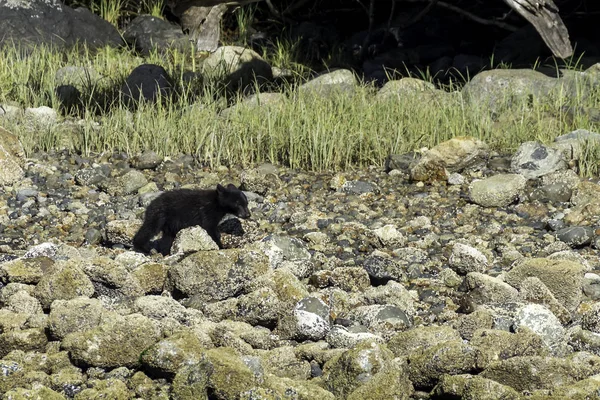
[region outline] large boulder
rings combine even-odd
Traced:
[[[19,1],[0,1],[0,45],[15,43],[22,46],[33,46],[42,44],[54,46],[59,48],[72,46],[78,43],[85,43],[88,47],[96,48],[108,45],[115,46],[121,46],[123,42],[117,29],[109,23],[85,8],[72,9],[58,0],[23,0]]]
[[[123,34],[124,39],[144,55],[149,55],[152,50],[157,49],[160,51],[165,51],[171,48],[176,48],[182,50],[186,48],[190,48],[190,43],[189,39],[183,32],[180,27],[160,18],[155,17],[148,15],[140,15],[133,19],[128,25]]]
[[[226,85],[233,90],[246,87],[254,84],[272,80],[273,76],[271,67],[259,54],[252,50],[236,46],[221,46],[203,62],[202,68],[204,73],[210,76],[219,76],[223,78]]]

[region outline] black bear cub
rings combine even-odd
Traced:
[[[234,185],[230,184],[224,187],[218,183],[216,190],[200,190],[182,189],[165,192],[151,202],[146,210],[143,224],[133,239],[134,249],[147,253],[152,249],[151,239],[162,230],[162,237],[158,243],[158,250],[164,255],[169,254],[173,242],[177,233],[182,229],[198,225],[205,229],[210,236],[217,244],[219,248],[223,248],[217,226],[225,214],[230,213],[244,219],[251,217],[248,208],[248,202],[245,194]]]

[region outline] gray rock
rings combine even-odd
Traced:
[[[339,189],[340,192],[345,193],[358,195],[366,193],[379,193],[379,189],[377,185],[369,182],[359,181],[346,181]]]
[[[270,65],[257,53],[251,49],[235,46],[221,46],[207,58],[203,61],[202,68],[203,73],[210,76],[217,76],[222,77],[225,83],[231,90],[235,90],[239,88],[244,88],[250,85],[259,84],[273,80],[273,73]]]
[[[569,202],[572,194],[572,190],[566,184],[560,183],[553,184],[547,184],[542,186],[538,188],[532,193],[531,198],[533,200],[543,201],[558,202]]]
[[[379,334],[385,338],[390,336],[399,331],[406,330],[412,326],[412,318],[406,312],[395,306],[391,305],[371,305],[369,306],[361,306],[354,309],[348,313],[347,317],[368,327],[370,331]]]
[[[166,20],[148,15],[139,15],[130,22],[123,33],[123,37],[128,44],[132,45],[140,52],[145,55],[149,55],[153,50],[157,49],[162,52],[172,49],[184,50],[192,48],[189,38],[184,34],[179,26],[172,24]]]
[[[462,175],[458,173],[454,172],[448,175],[448,184],[451,185],[461,185],[465,183],[466,182],[466,178]]]
[[[484,108],[491,113],[499,113],[514,106],[518,106],[532,97],[535,99],[540,99],[544,98],[556,88],[558,82],[557,79],[549,77],[540,72],[529,69],[496,69],[481,72],[476,75],[463,87],[462,92],[464,98],[472,105]]]
[[[576,139],[577,140],[587,141],[600,142],[600,134],[598,133],[592,132],[585,129],[578,129],[565,134],[564,134],[555,138],[555,142],[557,142]]]
[[[153,151],[145,151],[134,158],[133,163],[134,167],[141,170],[146,169],[153,169],[160,165],[164,158]]]
[[[511,168],[513,172],[523,175],[526,179],[535,179],[556,171],[567,169],[567,165],[560,151],[543,145],[538,142],[524,142],[513,156],[511,163]]]
[[[391,80],[385,83],[383,87],[377,92],[376,97],[378,99],[387,99],[396,97],[400,99],[403,99],[408,96],[418,93],[435,91],[436,89],[434,84],[423,80],[409,77],[408,77],[397,80]]]
[[[156,102],[160,99],[165,100],[169,98],[172,92],[173,88],[170,77],[165,69],[160,66],[152,64],[142,64],[134,69],[129,75],[121,88],[121,92],[125,100],[129,104],[134,104],[141,100],[152,102]]]
[[[5,148],[3,142],[0,145],[0,186],[5,186],[10,185],[21,180],[25,176],[23,169],[21,168],[19,159],[13,154],[10,148]],[[5,135],[9,132],[3,130]]]
[[[73,66],[69,65],[58,69],[55,74],[55,87],[64,86],[70,86],[75,88],[79,91],[86,92],[91,91],[100,81],[102,77],[92,66]]]
[[[324,73],[305,83],[299,87],[300,92],[309,93],[317,95],[326,96],[337,93],[353,92],[357,85],[357,80],[352,71],[345,69],[340,69],[333,71]]]
[[[286,261],[294,262],[295,261],[306,263],[310,261],[311,257],[310,253],[303,242],[293,237],[289,237],[280,235],[270,235],[263,239],[259,245],[263,251],[268,256],[271,269],[276,269],[284,266]]]
[[[524,189],[527,179],[521,175],[513,174],[499,174],[485,179],[472,182],[469,188],[469,198],[475,203],[484,207],[503,207],[508,205],[517,199],[519,194]]]
[[[397,155],[390,155],[386,158],[385,165],[385,171],[389,173],[390,171],[395,170],[399,170],[409,174],[411,168],[416,164],[420,157],[420,154],[414,152]]]
[[[589,245],[596,234],[593,228],[588,226],[573,226],[560,229],[556,233],[556,237],[560,240],[566,243],[572,247],[577,247]]]
[[[80,185],[87,185],[85,186],[95,185],[108,179],[104,171],[100,168],[86,168],[78,170],[75,174],[75,181]]]
[[[90,48],[99,48],[107,45],[120,46],[123,42],[116,28],[84,7],[73,9],[64,5],[59,0],[28,0],[26,1],[5,1],[0,4],[0,45],[15,43],[22,46],[30,47],[42,44],[51,45],[59,48],[72,46],[78,43],[84,43]]]
[[[382,245],[386,247],[390,246],[395,247],[400,247],[406,245],[406,239],[402,233],[393,225],[386,225],[382,227],[373,230],[374,235],[378,238]]]
[[[152,345],[141,353],[141,359],[142,365],[146,368],[161,374],[174,374],[183,366],[197,364],[204,360],[204,356],[205,349],[202,343],[192,331],[188,329],[183,329],[173,335],[158,342]]]

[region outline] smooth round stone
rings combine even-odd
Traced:
[[[558,239],[568,244],[573,247],[582,246],[590,244],[594,236],[594,232],[593,228],[585,226],[575,226],[561,229],[557,231],[556,236]]]

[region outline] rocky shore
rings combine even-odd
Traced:
[[[600,207],[600,187],[595,181],[581,180],[573,169],[582,136],[594,141],[597,134],[581,130],[557,139],[553,145],[525,142],[513,155],[494,154],[482,141],[458,137],[421,153],[389,156],[386,167],[343,173],[312,173],[268,165],[243,170],[233,168],[203,169],[190,157],[164,159],[150,152],[132,158],[119,154],[85,157],[67,152],[43,153],[24,159],[15,138],[3,130],[4,166],[13,162],[23,168],[4,168],[5,187],[0,196],[0,391],[5,399],[109,399],[516,399],[596,399],[600,384],[600,285],[597,226]],[[221,226],[226,249],[220,251],[201,228],[182,230],[168,257],[130,252],[130,240],[141,222],[145,206],[161,191],[182,187],[210,187],[227,182],[241,185],[247,194],[252,217],[248,220],[226,219]]]

